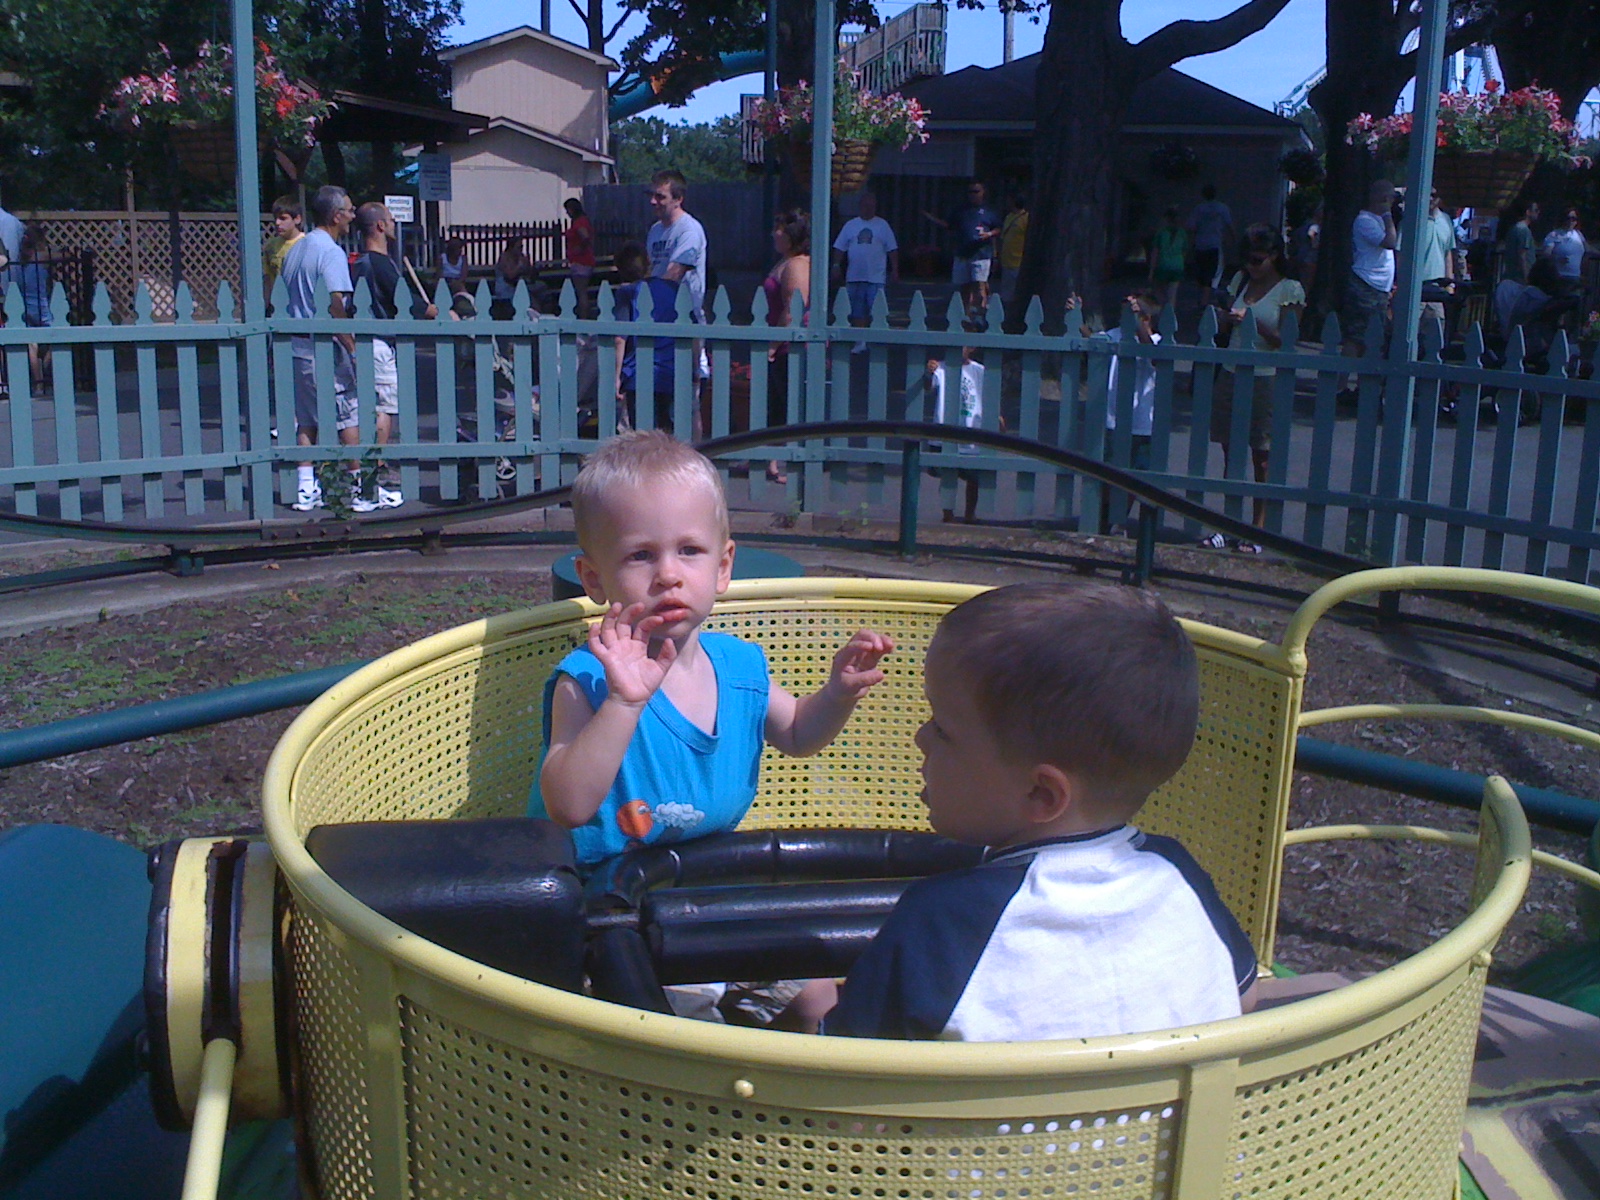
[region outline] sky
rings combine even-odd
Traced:
[[[1323,65],[1324,53],[1324,0],[1292,0],[1264,30],[1226,51],[1181,62],[1177,69],[1269,110]],[[992,7],[979,13],[952,6],[948,10],[946,71],[955,71],[971,65],[996,66],[1002,62],[1002,17]],[[1125,0],[1122,16],[1125,36],[1137,41],[1176,18],[1207,19],[1228,13],[1240,0]],[[454,43],[472,41],[525,23],[538,27],[539,5],[528,0],[463,0],[463,20],[450,36]],[[738,111],[740,94],[760,92],[761,76],[754,75],[701,88],[681,109],[655,108],[647,113],[675,121],[703,122]],[[566,0],[552,0],[552,33],[582,43],[584,26]],[[1041,49],[1045,27],[1019,15],[1015,24],[1015,53],[1019,58]],[[912,0],[879,0],[878,10],[885,18],[904,10]],[[619,46],[642,19],[636,17],[616,42]],[[621,8],[608,1],[608,10]]]

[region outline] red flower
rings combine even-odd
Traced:
[[[1491,94],[1497,93],[1501,86],[1498,80],[1490,79],[1485,82],[1485,91]]]

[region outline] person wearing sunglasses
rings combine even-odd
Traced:
[[[1249,349],[1272,352],[1283,348],[1282,324],[1288,313],[1303,314],[1305,299],[1304,287],[1289,275],[1280,236],[1267,225],[1252,225],[1246,230],[1241,249],[1242,269],[1234,275],[1227,288],[1229,307],[1221,316],[1221,325],[1230,330],[1242,322],[1247,312],[1254,316],[1255,338]],[[1270,394],[1274,371],[1258,368],[1251,383],[1248,442],[1253,478],[1265,483],[1271,446]],[[1218,370],[1210,423],[1210,438],[1222,447],[1225,474],[1229,473],[1235,391],[1235,373],[1225,368]],[[1265,502],[1257,497],[1253,505],[1252,521],[1261,526],[1265,513]],[[1260,545],[1246,541],[1237,543],[1234,548],[1245,553],[1260,553]],[[1213,534],[1204,544],[1220,548],[1228,544],[1221,534]]]

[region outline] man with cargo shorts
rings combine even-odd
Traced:
[[[282,277],[288,294],[285,315],[293,319],[316,317],[315,292],[319,281],[329,290],[329,316],[342,319],[350,316],[348,301],[352,288],[347,254],[340,244],[355,212],[346,191],[335,185],[321,186],[308,204],[316,228],[296,242],[285,258]],[[304,446],[316,445],[319,430],[312,336],[296,334],[291,340],[294,369],[294,393],[297,444]],[[353,444],[359,439],[353,368],[354,338],[342,333],[334,337],[336,424],[340,443]],[[298,465],[298,494],[293,509],[307,512],[323,506],[322,490],[309,460]]]
[[[354,264],[353,281],[367,280],[370,299],[369,317],[391,321],[399,315],[396,296],[400,273],[389,252],[396,225],[390,212],[382,203],[368,202],[356,212],[356,227],[364,248]],[[377,444],[385,445],[394,440],[398,405],[398,379],[393,341],[373,338],[376,427]],[[360,493],[351,504],[356,512],[400,506],[405,500],[391,469],[385,466],[380,469],[374,499]],[[411,315],[427,319],[436,319],[439,310],[422,296],[412,296]]]
[[[1001,219],[986,203],[986,188],[980,180],[974,179],[968,185],[965,204],[943,219],[928,211],[922,214],[928,221],[954,234],[956,245],[952,271],[952,282],[961,289],[968,320],[981,328],[985,320],[989,295],[989,280],[995,253],[995,244],[1001,233]]]

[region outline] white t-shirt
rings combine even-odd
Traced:
[[[1352,229],[1354,249],[1353,268],[1354,274],[1376,289],[1387,293],[1394,287],[1395,255],[1392,248],[1385,248],[1382,244],[1386,236],[1385,222],[1382,217],[1364,208],[1356,217]]]
[[[833,245],[833,249],[846,255],[846,282],[867,282],[881,285],[886,282],[887,255],[898,250],[897,240],[889,224],[881,216],[868,220],[856,216],[845,223]]]
[[[705,270],[708,248],[707,238],[701,223],[687,212],[681,212],[675,221],[668,225],[658,221],[650,227],[647,237],[647,250],[650,261],[650,277],[664,278],[668,267],[675,262],[687,268],[681,283],[689,290],[691,310],[698,320],[702,314],[705,288]]]
[[[980,362],[963,362],[960,375],[959,414],[952,411],[947,419],[946,396],[946,366],[942,365],[933,372],[931,383],[935,423],[958,424],[966,428],[980,428],[982,422],[985,367]],[[980,451],[976,445],[964,444],[958,449],[961,454],[976,454]]]
[[[16,262],[20,257],[22,239],[25,231],[23,222],[5,209],[0,208],[0,246],[9,262]]]
[[[1581,232],[1571,229],[1558,229],[1548,234],[1543,243],[1544,251],[1550,255],[1558,275],[1569,280],[1580,277],[1582,262],[1587,249],[1587,244]]]
[[[1262,350],[1274,349],[1263,335],[1278,336],[1284,306],[1305,305],[1306,297],[1303,286],[1299,281],[1285,277],[1255,301],[1246,304],[1254,316],[1257,335],[1253,349]],[[1243,272],[1236,274],[1229,283],[1228,292],[1234,308],[1241,304],[1246,282]]]
[[[1152,432],[1156,377],[1154,360],[1140,359],[1137,364],[1132,402],[1132,433],[1136,436],[1150,436]],[[1110,361],[1106,418],[1106,429],[1115,430],[1117,425],[1119,359],[1113,355]],[[1096,336],[1112,342],[1121,342],[1122,336],[1120,328],[1112,328]],[[1162,339],[1160,333],[1152,333],[1153,341],[1158,344]]]

